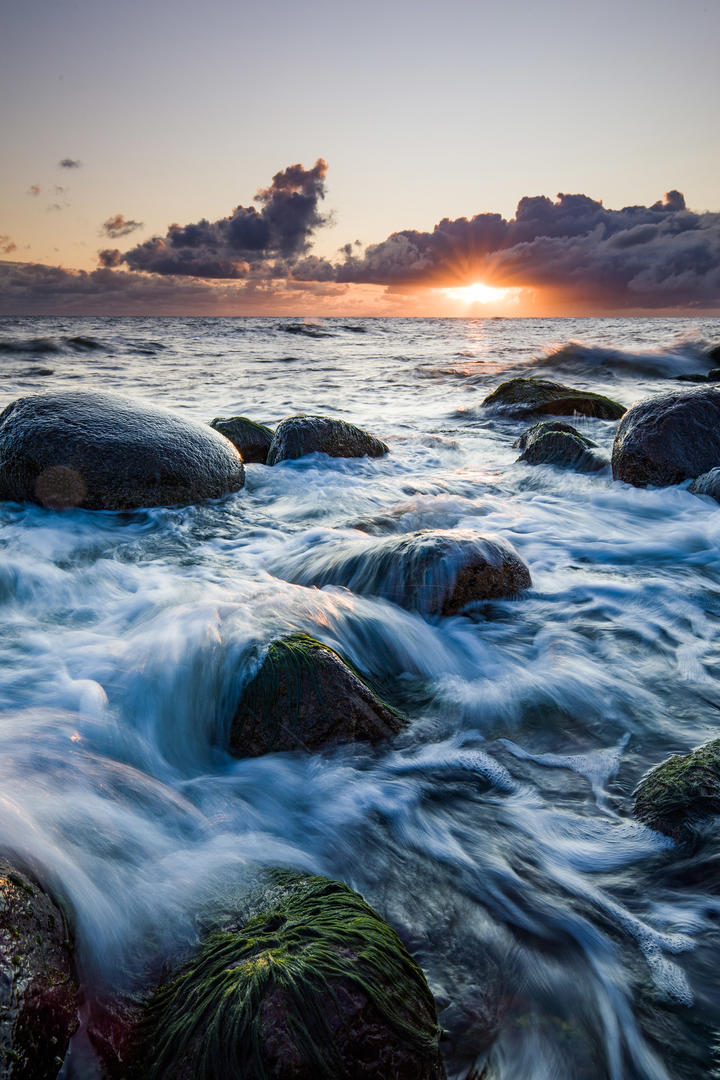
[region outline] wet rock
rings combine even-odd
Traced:
[[[415,532],[382,538],[368,537],[340,542],[335,541],[317,542],[310,551],[288,556],[274,566],[273,573],[298,584],[317,586],[332,585],[343,586],[358,594],[383,597],[403,607],[425,614],[452,615],[473,602],[510,597],[531,586],[530,571],[511,544],[499,538],[484,537],[470,531],[438,531]]]
[[[129,1080],[140,1072],[140,1062],[144,1060],[143,1012],[145,1003],[141,997],[135,998],[94,998],[87,1003],[86,1031],[89,1041],[96,1053],[100,1066],[103,1080]]]
[[[245,483],[242,461],[232,444],[208,426],[186,419],[154,405],[107,393],[72,391],[18,398],[0,414],[0,500],[30,501],[55,509],[77,506],[89,509],[122,510],[170,504],[186,504],[236,491]]]
[[[705,383],[709,381],[715,381],[713,380],[709,380],[709,375],[701,373],[683,373],[675,376],[675,380],[680,381],[694,383]]]
[[[642,400],[632,406],[618,425],[612,451],[613,478],[641,487],[649,485],[665,486],[698,477],[720,464],[720,387],[703,386],[690,389],[677,390]]]
[[[696,478],[690,486],[689,491],[698,495],[708,495],[720,503],[720,467],[717,467]]]
[[[313,751],[341,743],[361,741],[373,743],[390,737],[404,726],[404,717],[378,698],[364,680],[333,650],[305,634],[295,634],[271,644],[259,670],[245,689],[231,724],[230,749],[237,757],[258,756],[272,752],[302,750]]]
[[[720,361],[720,344],[712,347],[707,351],[707,355],[708,359],[714,362]]]
[[[714,368],[709,371],[707,375],[707,380],[713,382],[720,381],[720,367],[718,368]]]
[[[76,998],[77,988],[73,971],[70,944],[62,914],[47,894],[33,881],[4,859],[0,859],[0,1075],[9,1080],[55,1080],[65,1055],[70,1037],[78,1026]]]
[[[581,472],[597,472],[609,467],[609,462],[601,455],[594,452],[595,443],[583,435],[570,425],[559,421],[545,421],[537,424],[523,433],[514,445],[523,450],[518,460],[532,465],[549,464],[562,468],[571,469]]]
[[[360,896],[343,884],[324,878],[276,872],[246,924],[217,931],[206,938],[197,955],[152,996],[145,1016],[146,1046],[142,1074],[145,1080],[316,1080],[444,1080],[445,1074],[438,1047],[439,1031],[435,1004],[424,976],[394,932]]]
[[[283,421],[276,430],[267,459],[267,465],[273,465],[285,460],[299,458],[314,452],[322,452],[334,457],[381,457],[389,452],[388,446],[366,431],[344,421],[320,416],[296,416]]]
[[[234,444],[245,463],[265,463],[273,437],[273,431],[268,427],[241,416],[236,416],[225,418],[215,418],[209,425]]]
[[[646,825],[675,839],[687,839],[695,829],[709,818],[720,813],[720,738],[697,748],[687,754],[674,756],[652,769],[641,781],[636,790],[635,816]]]
[[[505,411],[526,414],[572,415],[576,413],[603,419],[618,419],[626,412],[625,407],[604,396],[588,391],[579,390],[550,381],[533,378],[516,378],[500,384],[483,402],[483,406],[502,407]]]

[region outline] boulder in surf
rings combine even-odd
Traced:
[[[272,429],[242,416],[235,416],[224,418],[220,417],[213,419],[210,426],[230,441],[237,449],[245,463],[260,463],[265,464],[273,437]]]
[[[534,414],[568,415],[579,414],[609,420],[619,419],[626,411],[624,406],[602,395],[589,391],[578,390],[555,382],[533,378],[514,378],[503,383],[484,399],[483,406],[501,409],[508,413],[529,415]]]
[[[675,755],[655,767],[644,776],[636,789],[634,812],[636,817],[646,825],[677,840],[689,838],[697,828],[713,816],[720,815],[720,739],[706,743],[683,755]]]
[[[389,452],[388,446],[367,431],[341,420],[320,416],[296,416],[284,420],[276,429],[267,458],[267,465],[275,465],[284,460],[297,459],[314,452],[321,452],[333,457],[347,458],[360,457],[381,457]]]
[[[720,502],[720,467],[716,467],[696,478],[690,486],[689,491],[694,494],[701,495],[706,495]]]
[[[603,456],[595,451],[597,444],[583,435],[570,425],[559,421],[543,421],[526,430],[513,445],[523,451],[517,459],[531,465],[549,464],[559,468],[572,469],[579,472],[598,472],[608,467],[609,463]]]

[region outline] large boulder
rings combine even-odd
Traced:
[[[583,435],[570,425],[559,421],[543,421],[526,430],[513,445],[522,450],[518,460],[533,465],[550,464],[560,468],[571,469],[581,472],[596,472],[608,468],[609,462],[593,449],[598,445]]]
[[[712,384],[690,389],[673,391],[642,400],[633,405],[618,425],[612,451],[613,478],[641,487],[649,485],[666,486],[699,476],[720,464],[720,387]]]
[[[579,390],[550,381],[533,378],[515,378],[500,384],[483,402],[484,406],[500,408],[504,411],[526,415],[535,414],[572,415],[576,413],[597,418],[613,420],[618,419],[626,412],[625,407],[610,399],[594,392]]]
[[[239,452],[244,462],[265,464],[273,437],[272,429],[242,416],[234,416],[226,418],[218,417],[211,422],[211,426],[231,442]]]
[[[233,444],[208,426],[180,417],[158,406],[108,393],[73,391],[18,398],[0,414],[0,500],[30,501],[53,508],[82,507],[87,509],[122,510],[171,504],[186,504],[235,492],[244,485],[244,466]]]
[[[272,752],[300,750],[318,750],[340,743],[362,741],[373,743],[390,737],[404,726],[404,717],[377,697],[361,677],[333,650],[305,634],[298,633],[271,643],[256,674],[245,688],[232,721],[230,733],[230,751],[237,756],[258,756]]]
[[[687,839],[696,828],[713,816],[720,814],[720,738],[696,748],[688,754],[673,756],[652,769],[641,781],[636,790],[634,815],[646,825],[675,839]]]
[[[360,539],[316,543],[311,550],[285,557],[273,565],[273,573],[295,583],[313,586],[343,586],[358,594],[382,597],[406,608],[425,614],[452,615],[473,602],[514,596],[531,585],[530,571],[511,544],[501,539],[485,537],[470,531],[438,531],[417,532],[381,538],[364,536]]]
[[[423,974],[392,929],[351,889],[335,880],[276,872],[246,924],[217,931],[206,938],[196,956],[155,992],[146,1009],[144,1062],[138,1072],[146,1080],[312,1080],[445,1080],[438,1042],[440,1033],[434,1001]]]
[[[70,1038],[79,1025],[76,999],[77,989],[68,934],[62,914],[50,898],[35,882],[4,859],[0,859],[0,1076],[9,1080],[55,1080],[65,1055]]]
[[[344,421],[320,416],[296,416],[284,420],[276,429],[267,459],[267,465],[273,465],[285,460],[299,458],[314,452],[322,452],[334,457],[380,457],[390,452],[387,445],[366,431]]]

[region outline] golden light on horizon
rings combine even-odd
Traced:
[[[483,304],[498,303],[504,301],[515,290],[487,285],[483,283],[477,282],[467,286],[442,290],[449,298],[469,304],[479,303]]]

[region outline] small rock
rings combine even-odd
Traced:
[[[677,840],[689,838],[698,826],[714,815],[720,814],[720,738],[696,748],[687,754],[674,756],[650,770],[636,788],[635,816],[646,825]]]
[[[720,503],[720,467],[717,467],[696,478],[690,486],[689,491],[698,495],[708,495]]]
[[[388,446],[366,431],[344,421],[320,416],[297,416],[284,420],[276,429],[267,459],[267,465],[274,465],[285,460],[296,459],[314,452],[322,452],[334,457],[381,457],[389,452]]]
[[[572,415],[576,413],[603,419],[618,419],[626,412],[625,407],[608,398],[593,392],[574,389],[554,382],[533,378],[516,378],[500,384],[483,402],[483,406],[502,407],[505,411],[524,414],[541,414]]]
[[[265,463],[273,437],[273,431],[268,427],[241,416],[236,416],[227,418],[217,417],[211,422],[211,426],[231,442],[236,447],[245,463]]]
[[[599,454],[595,453],[593,449],[597,444],[580,433],[572,426],[559,421],[545,421],[538,424],[523,433],[514,445],[523,451],[518,459],[532,465],[549,464],[562,468],[570,468],[580,472],[595,472],[608,468],[609,462]]]

